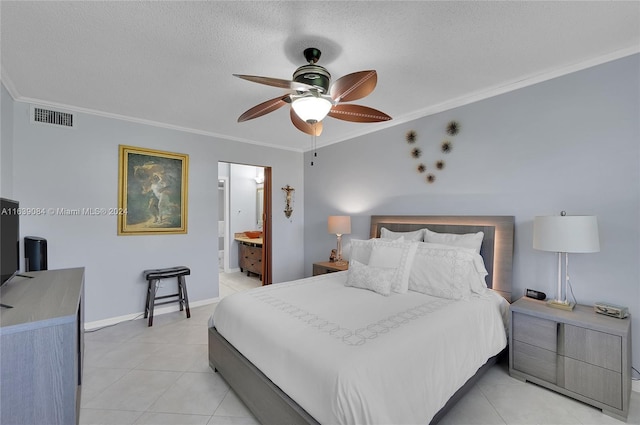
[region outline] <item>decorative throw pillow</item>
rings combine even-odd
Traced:
[[[363,264],[367,265],[372,251],[375,239],[363,240],[355,239],[351,239],[350,244],[349,260],[355,260]]]
[[[375,242],[381,240],[377,238],[374,238],[366,240],[352,239],[349,244],[344,251],[348,251],[348,258],[356,260],[363,264],[367,265]],[[405,238],[401,237],[394,242],[403,242]]]
[[[413,263],[418,242],[404,242],[390,241],[378,239],[374,243],[368,264],[375,267],[392,268],[397,271],[392,285],[392,291],[399,293],[406,293],[408,289],[410,271]]]
[[[382,227],[381,230],[381,238],[387,239],[391,239],[396,240],[404,237],[404,240],[411,241],[416,241],[420,242],[423,241],[423,229],[415,231],[405,232],[398,232],[392,231]]]
[[[479,254],[483,239],[485,233],[481,232],[464,234],[436,233],[426,228],[424,229],[424,242],[435,243],[453,246],[463,247],[472,249]]]
[[[413,265],[411,269],[409,281],[409,289],[426,294],[455,300],[465,298],[470,294],[473,288],[479,291],[480,281],[480,275],[476,269],[475,260],[475,254],[468,249],[455,247],[449,247],[436,244],[420,243],[417,248]]]
[[[345,285],[347,286],[370,290],[382,295],[389,296],[391,292],[391,286],[396,274],[396,270],[392,268],[374,267],[363,264],[356,260],[351,259],[346,282]]]

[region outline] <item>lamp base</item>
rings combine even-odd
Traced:
[[[547,301],[546,305],[549,307],[560,309],[568,311],[572,311],[575,307],[575,303],[573,302],[563,301],[554,299],[552,300]]]

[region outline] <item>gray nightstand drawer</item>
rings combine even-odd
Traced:
[[[551,383],[555,384],[557,379],[557,353],[525,343],[518,341],[513,341],[513,369],[518,370],[525,373],[539,378]]]
[[[576,305],[572,312],[550,308],[543,302],[523,297],[511,305],[510,349],[510,375],[521,380],[528,380],[599,408],[605,413],[623,421],[628,418],[631,388],[631,318],[618,319],[596,314],[591,306]]]
[[[618,409],[622,409],[622,375],[607,369],[572,359],[568,357],[564,359],[565,383],[565,388]]]
[[[566,324],[564,331],[564,339],[565,355],[569,357],[611,370],[616,372],[621,373],[622,344],[622,337],[613,335],[576,326]]]
[[[514,312],[513,317],[513,336],[514,340],[519,341],[551,351],[555,353],[557,350],[557,328],[558,324],[554,321],[544,319]]]

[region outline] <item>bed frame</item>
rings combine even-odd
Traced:
[[[483,231],[485,234],[480,254],[483,256],[488,273],[487,285],[500,293],[507,301],[511,301],[511,290],[514,224],[514,216],[372,216],[370,237],[379,237],[382,226],[393,231],[411,231],[427,227],[433,231],[459,234]],[[208,329],[209,361],[210,367],[220,374],[255,416],[261,424],[299,424],[320,424],[276,385],[213,328]],[[505,351],[490,359],[456,392],[430,422],[431,425],[436,424],[497,360]]]

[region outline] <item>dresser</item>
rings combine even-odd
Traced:
[[[17,276],[0,288],[2,303],[14,307],[0,309],[0,424],[57,424],[64,425],[77,424],[79,420],[80,399],[82,379],[84,340],[84,268],[74,268],[24,273],[32,278]]]
[[[628,417],[631,386],[631,318],[619,319],[596,314],[591,306],[577,305],[572,312],[547,307],[544,301],[522,298],[511,305],[510,338],[509,352],[510,360],[509,372],[511,376],[540,385],[599,408],[605,413],[618,419],[624,420]]]
[[[256,238],[253,239],[244,237],[237,237],[234,239],[238,242],[239,250],[239,265],[241,272],[247,272],[248,277],[252,273],[262,277],[262,238]]]

